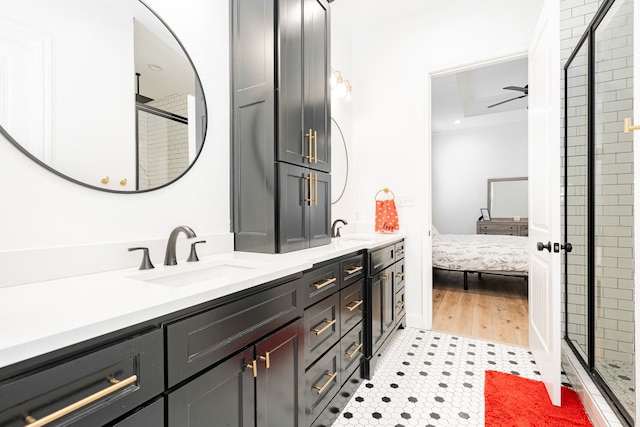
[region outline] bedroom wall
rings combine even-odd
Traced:
[[[456,234],[476,234],[476,220],[480,215],[480,208],[487,207],[487,178],[524,177],[528,175],[527,149],[527,122],[526,111],[521,121],[505,125],[434,133],[432,137],[432,207],[433,223],[441,233]]]

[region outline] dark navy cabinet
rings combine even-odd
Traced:
[[[236,250],[270,253],[287,252],[328,244],[330,240],[331,202],[330,187],[330,102],[329,73],[330,44],[329,7],[325,0],[234,0],[232,15],[232,96],[233,100],[232,129],[232,192],[233,226]]]

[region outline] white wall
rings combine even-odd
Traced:
[[[480,215],[480,208],[487,207],[487,178],[524,177],[528,175],[527,149],[528,143],[526,112],[523,121],[505,125],[436,133],[432,137],[432,222],[441,233],[458,234],[476,234],[476,220]]]
[[[456,0],[445,2],[431,13],[357,32],[352,38],[353,128],[355,171],[354,218],[366,224],[372,224],[374,219],[374,195],[380,188],[389,187],[398,195],[414,195],[415,206],[399,208],[400,220],[407,234],[407,302],[408,322],[420,326],[430,324],[430,319],[423,318],[423,302],[430,298],[430,288],[424,289],[424,283],[430,283],[423,271],[423,239],[427,231],[424,219],[429,217],[430,200],[424,200],[424,184],[430,173],[430,164],[425,164],[429,158],[425,146],[429,130],[426,125],[427,104],[426,99],[428,73],[448,67],[467,64],[526,51],[542,2],[538,0],[532,1],[495,0],[479,2],[472,0]],[[340,13],[340,0],[332,3],[334,16]],[[333,45],[351,42],[334,38]],[[366,8],[366,0],[348,0],[362,2],[362,9]]]
[[[339,218],[347,221],[350,225],[342,228],[346,233],[353,229],[352,225],[355,220],[353,216],[354,190],[354,169],[352,123],[352,104],[332,96],[331,115],[339,125],[345,140],[349,164],[347,183],[344,194],[340,200],[332,205],[332,221]],[[351,43],[343,41],[350,38],[346,29],[334,24],[331,29],[331,36],[333,43],[331,49],[331,67],[340,71],[344,79],[352,82],[352,67],[351,60],[352,56]],[[340,135],[332,133],[332,154],[335,149],[335,145],[340,143]],[[332,167],[332,173],[335,172],[335,163]],[[332,199],[335,200],[338,196],[332,194]]]
[[[207,101],[209,121],[206,141],[196,165],[179,181],[165,188],[144,194],[112,194],[85,188],[62,179],[36,164],[0,136],[0,195],[2,202],[0,213],[0,264],[3,270],[0,286],[7,283],[8,274],[18,278],[34,270],[44,270],[53,268],[45,251],[29,252],[35,249],[104,245],[120,242],[136,242],[159,239],[166,240],[171,229],[180,224],[190,225],[200,236],[230,233],[229,192],[229,18],[228,1],[195,0],[187,2],[177,2],[170,0],[147,0],[147,4],[160,14],[178,36],[195,64],[202,82]],[[125,249],[107,255],[114,259],[120,257],[124,267],[139,264],[139,254],[127,254]],[[164,253],[157,249],[152,255],[161,262]],[[85,260],[64,259],[71,267]]]

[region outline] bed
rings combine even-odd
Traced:
[[[432,266],[436,269],[464,272],[464,289],[468,291],[468,273],[482,273],[512,275],[528,277],[529,263],[528,237],[518,236],[476,234],[472,235],[442,234],[434,232],[432,242]]]

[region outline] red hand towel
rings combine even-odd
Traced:
[[[398,216],[395,202],[392,198],[387,200],[376,200],[376,207],[375,230],[386,233],[390,233],[399,230]]]

